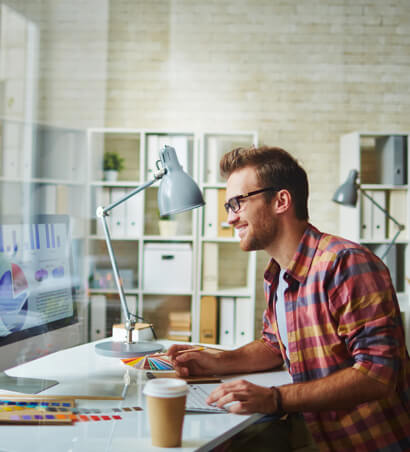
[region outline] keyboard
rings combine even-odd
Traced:
[[[201,385],[197,384],[188,384],[189,388],[186,402],[186,406],[185,411],[190,412],[195,412],[218,413],[227,413],[226,409],[206,404],[206,400],[209,394]]]

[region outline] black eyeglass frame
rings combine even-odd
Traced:
[[[265,188],[254,191],[244,194],[233,197],[228,200],[224,205],[225,210],[229,215],[229,209],[231,209],[233,213],[237,213],[240,209],[240,200],[242,200],[255,195],[261,193],[268,191],[273,191],[277,192],[281,190],[275,187],[268,187],[266,188]]]

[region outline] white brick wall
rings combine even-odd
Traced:
[[[410,4],[408,0],[157,0],[52,0],[40,1],[8,0],[7,2],[40,23],[42,51],[41,62],[40,118],[49,122],[80,126],[105,125],[111,127],[128,127],[193,130],[257,130],[262,143],[282,146],[296,155],[309,173],[311,185],[310,212],[312,221],[322,229],[335,233],[338,213],[330,198],[338,183],[338,141],[341,134],[354,130],[391,131],[410,131]],[[261,252],[258,262],[260,277],[266,259]],[[263,301],[259,293],[257,323],[260,317]]]

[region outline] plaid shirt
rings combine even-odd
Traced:
[[[295,383],[311,381],[331,374],[339,370],[351,367],[380,382],[395,387],[395,391],[385,399],[361,404],[350,410],[337,410],[317,413],[309,412],[303,414],[317,444],[321,451],[410,451],[410,361],[404,340],[404,332],[397,300],[388,271],[382,262],[366,248],[338,237],[322,233],[309,224],[295,254],[286,271],[285,278],[289,286],[285,293],[286,317],[290,359],[288,360],[282,343],[279,338],[274,306],[279,270],[278,264],[272,259],[265,272],[265,293],[268,306],[264,313],[264,326],[261,339],[282,354]]]

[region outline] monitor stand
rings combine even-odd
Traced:
[[[36,394],[46,389],[56,385],[59,382],[55,380],[50,380],[34,378],[19,377],[9,376],[4,372],[0,372],[0,390],[3,390],[19,392],[27,394]]]

